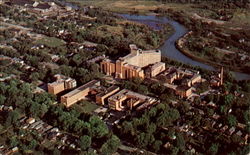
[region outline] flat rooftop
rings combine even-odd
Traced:
[[[66,97],[67,98],[72,96],[90,87],[94,85],[95,85],[101,81],[95,80],[93,80],[81,86],[66,94],[61,97]]]
[[[132,98],[136,98],[142,100],[152,100],[150,99],[154,100],[154,98],[144,95],[138,93],[125,89],[122,90],[109,98],[109,99],[118,100],[124,97],[124,96],[128,96]]]
[[[124,66],[129,68],[132,69],[136,70],[140,70],[141,68],[137,66],[129,64],[125,64]]]
[[[58,85],[64,83],[64,80],[57,80],[57,81],[50,83],[48,83],[49,86],[53,86]]]
[[[158,62],[154,64],[151,66],[152,71],[153,70],[160,66],[164,65],[166,64],[162,62]]]
[[[99,96],[103,96],[117,89],[119,89],[119,87],[117,86],[112,86],[108,88],[105,90],[105,91],[98,94],[96,95]]]
[[[157,53],[161,51],[159,50],[144,50],[138,49],[138,51],[136,51],[140,54],[139,55],[144,53],[148,53],[146,54],[151,53]],[[118,59],[125,61],[128,59],[132,58],[136,56],[138,56],[138,54],[136,53],[131,53],[127,55]]]

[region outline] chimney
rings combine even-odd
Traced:
[[[223,75],[224,77],[223,72],[224,72],[223,67],[221,67],[220,78],[220,85],[223,85]]]

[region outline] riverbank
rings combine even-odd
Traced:
[[[250,66],[249,59],[250,61],[250,52],[249,54],[250,44],[249,36],[250,29],[246,28],[244,24],[240,25],[233,22],[236,19],[232,19],[228,21],[220,20],[215,20],[208,18],[203,17],[199,18],[195,18],[193,12],[192,14],[184,12],[169,10],[161,9],[156,12],[167,16],[180,23],[189,29],[193,33],[186,37],[182,47],[178,47],[182,53],[189,57],[193,59],[216,67],[218,66],[222,66],[229,69],[233,71],[237,71],[245,73],[250,74],[249,70]],[[250,24],[250,23],[244,23],[250,25]]]
[[[136,16],[132,15],[128,20],[139,20],[140,23],[145,24],[149,26],[153,23],[162,23],[167,24],[161,20],[169,20],[164,17],[158,17],[148,15],[148,14],[156,13],[165,16],[169,17],[176,21],[169,21],[174,28],[176,32],[159,48],[163,51],[163,56],[165,56],[176,61],[186,64],[194,66],[198,66],[204,69],[211,70],[217,70],[213,67],[217,67],[216,68],[222,64],[217,64],[212,61],[205,59],[200,58],[192,53],[183,51],[183,48],[179,50],[175,43],[188,32],[182,25],[178,24],[181,23],[185,26],[190,30],[191,30],[198,25],[194,21],[190,21],[190,18],[185,18],[184,14],[190,15],[195,10],[196,12],[199,8],[194,9],[195,4],[176,4],[168,3],[167,5],[156,2],[134,1],[130,1],[121,5],[120,1],[114,1],[100,0],[102,1],[96,0],[98,1],[86,2],[79,2],[80,6],[92,5],[94,7],[100,7],[107,11],[114,12],[125,12],[131,14],[136,14]],[[250,75],[242,73],[236,72],[232,72],[237,80],[241,80],[250,79]],[[145,15],[146,13],[147,16],[142,17],[141,14]],[[69,0],[75,2],[79,0],[77,0]],[[205,15],[209,17],[209,12]],[[129,5],[134,3],[137,5]],[[142,5],[144,7],[137,7]],[[121,8],[124,4],[125,7]],[[190,25],[186,24],[190,22]],[[133,8],[138,8],[137,10]],[[220,59],[216,59],[217,61]]]
[[[189,50],[182,45],[185,44],[186,40],[186,39],[190,33],[191,31],[185,35],[181,38],[177,40],[176,44],[176,48],[181,52],[188,57],[192,59],[206,64],[211,65],[217,68],[219,68],[223,66],[222,64],[216,63],[207,59],[202,58],[195,55]],[[233,71],[245,73],[243,72],[245,71],[238,68],[234,68]]]
[[[177,49],[181,52],[188,57],[193,59],[194,60],[204,63],[211,65],[217,68],[221,67],[223,65],[220,65],[211,61],[204,59],[203,59],[200,57],[198,57],[192,54],[193,53],[188,50],[189,49],[184,48],[184,45],[186,41],[190,34],[191,36],[192,32],[193,31],[189,31],[189,32],[179,39],[177,40],[176,45]]]
[[[138,15],[122,14],[123,17],[129,20],[133,21],[137,21],[137,22],[152,26],[152,23],[167,23],[171,25],[175,30],[175,33],[169,38],[165,42],[160,49],[162,52],[163,57],[166,57],[171,59],[177,62],[177,61],[182,63],[175,63],[178,65],[185,64],[194,66],[198,66],[204,69],[206,69],[212,71],[216,70],[215,68],[199,61],[194,61],[196,60],[192,59],[184,54],[179,50],[177,48],[176,44],[177,40],[178,40],[188,35],[188,32],[185,27],[178,23],[165,17],[154,16],[146,15]],[[232,72],[232,74],[236,76],[234,77],[238,80],[243,80],[250,79],[250,75],[249,75],[242,73],[236,72]],[[219,65],[218,70],[220,67]]]

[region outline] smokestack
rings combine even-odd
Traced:
[[[224,77],[223,72],[224,72],[223,67],[221,67],[220,78],[220,85],[223,85],[223,75]]]

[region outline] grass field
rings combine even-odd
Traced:
[[[234,14],[232,19],[231,20],[232,23],[236,23],[240,25],[244,25],[247,26],[246,28],[250,29],[249,24],[250,26],[250,11],[249,11],[238,9]]]
[[[88,101],[82,101],[78,104],[76,104],[71,107],[81,113],[91,113],[99,107],[99,106],[95,104]]]
[[[61,46],[65,44],[65,42],[64,41],[54,37],[45,37],[40,39],[34,42],[37,44],[43,44],[49,47],[53,47],[51,48]]]
[[[116,26],[102,25],[103,26],[99,26],[97,29],[97,33],[99,33],[101,35],[109,34],[118,35],[122,35],[123,31],[123,28],[120,26]]]
[[[185,9],[190,8],[189,6],[191,5],[187,4],[179,4],[173,3],[163,4],[159,2],[155,1],[140,1],[142,0],[136,1],[132,1],[114,0],[93,0],[89,1],[75,0],[67,0],[65,1],[71,2],[75,2],[81,5],[86,5],[90,6],[90,5],[98,7],[102,7],[103,9],[115,12],[124,13],[130,12],[133,11],[137,11],[140,13],[149,13],[150,11],[160,7],[167,8],[181,9],[185,8]]]
[[[180,19],[188,19],[193,22],[184,22],[183,25],[192,23],[194,25],[197,23],[194,21],[211,22],[217,23],[213,27],[215,31],[219,30],[223,30],[223,33],[230,35],[240,35],[242,29],[247,33],[248,33],[250,29],[250,14],[249,10],[241,8],[234,9],[232,8],[225,8],[225,15],[221,15],[221,7],[203,7],[208,5],[209,2],[201,4],[194,4],[172,3],[163,3],[156,1],[146,1],[139,0],[137,1],[133,0],[129,1],[119,0],[93,0],[89,1],[75,0],[65,0],[67,1],[76,3],[82,6],[92,6],[99,7],[105,10],[113,12],[124,13],[135,13],[144,14],[151,13],[159,8],[162,8],[158,11],[163,12],[170,8],[172,11],[168,10],[165,15],[171,14]],[[213,64],[214,60],[211,56],[211,53],[205,51],[201,53],[191,49],[189,54],[193,56],[203,60],[209,64]],[[97,32],[100,32],[100,34],[108,34],[117,35],[121,34],[122,30],[118,27],[107,26],[103,26],[98,28]],[[217,51],[214,51],[213,55],[215,55],[218,64],[221,65],[221,61],[224,64],[232,64],[231,59],[226,59],[225,54]],[[208,36],[204,38],[202,45],[219,46],[217,40],[221,36],[215,35],[216,37],[212,38]],[[143,34],[138,33],[137,35],[133,36],[133,40],[135,41],[137,45],[146,45],[145,38],[143,38]],[[234,45],[230,49],[235,48],[239,49],[240,45]],[[235,61],[234,63],[238,68],[237,64],[240,64]],[[197,27],[191,26],[192,28],[197,29]],[[179,14],[180,18],[175,15]],[[201,36],[193,36],[198,38]],[[201,27],[200,30],[204,30]],[[246,66],[250,66],[247,63]],[[206,31],[205,27],[204,32]],[[211,31],[211,29],[208,30]]]
[[[160,2],[156,1],[149,1],[151,0],[145,1],[139,0],[137,1],[133,0],[129,1],[119,0],[89,0],[85,1],[79,0],[65,0],[69,2],[74,2],[84,6],[85,5],[90,6],[90,5],[103,8],[103,9],[115,12],[124,13],[132,12],[137,11],[137,12],[142,14],[147,13],[158,8],[168,9],[172,9],[176,11],[183,11],[188,15],[192,15],[195,13],[203,17],[208,17],[215,13],[214,12],[210,10],[206,10],[198,8],[192,6],[197,6],[194,4],[186,4],[170,3],[164,4]],[[247,10],[238,9],[234,14],[233,17],[228,24],[230,26],[236,26],[249,25],[250,23],[250,12]]]

